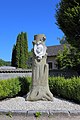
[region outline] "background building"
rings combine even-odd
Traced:
[[[47,54],[48,52],[47,58],[47,62],[49,65],[49,70],[56,69],[57,69],[56,62],[56,58],[59,51],[63,51],[64,47],[64,45],[57,45],[53,46],[47,46]]]

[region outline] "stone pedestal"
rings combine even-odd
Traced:
[[[47,56],[46,49],[47,49],[45,45],[45,40],[46,38],[44,34],[38,34],[40,35],[36,35],[34,36],[33,47],[33,55],[32,70],[32,86],[31,90],[27,95],[26,100],[31,101],[44,100],[44,101],[48,100],[51,101],[53,100],[53,96],[49,89],[48,80],[48,64],[46,62]]]

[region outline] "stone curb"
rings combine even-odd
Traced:
[[[36,112],[40,112],[42,116],[43,115],[47,115],[50,116],[48,115],[56,116],[60,115],[67,116],[77,116],[75,115],[80,116],[80,110],[69,110],[71,111],[63,110],[2,110],[1,108],[0,113],[0,115],[3,115],[1,114],[8,115],[6,114],[11,113],[11,115],[16,115],[29,116],[35,115]]]

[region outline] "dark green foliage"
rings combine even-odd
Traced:
[[[24,44],[24,48],[25,60],[26,62],[28,59],[28,42],[26,33],[24,33],[24,40],[25,38]]]
[[[24,96],[22,95],[26,95],[29,91],[31,87],[31,77],[26,77],[28,78],[24,77],[21,77],[23,78],[19,78],[21,88],[21,92],[20,90],[19,95]]]
[[[16,46],[15,45],[13,46],[12,55],[11,66],[17,67],[16,66]]]
[[[78,68],[80,65],[80,53],[76,48],[69,46],[71,45],[68,46],[64,45],[64,50],[63,51],[59,51],[59,52],[56,59],[57,61],[57,65],[59,69],[71,69],[77,71],[79,74],[79,69]]]
[[[57,24],[59,27],[63,32],[67,38],[67,40],[70,44],[74,46],[80,50],[80,1],[78,0],[61,0],[57,6],[56,13],[56,18]]]
[[[16,44],[13,48],[12,55],[12,66],[20,68],[27,68],[27,64],[28,54],[28,44],[27,37],[26,33],[21,32],[21,34],[18,34]]]
[[[15,49],[16,53],[16,67],[19,67],[20,55],[20,33],[17,37],[16,45]],[[13,55],[13,57],[14,57],[14,56]]]
[[[17,95],[24,95],[28,93],[31,81],[31,78],[27,77],[29,78],[17,78],[6,80],[0,80],[0,99],[8,98],[9,97],[13,97]]]
[[[31,69],[32,67],[32,58],[33,54],[32,51],[29,51],[28,54],[28,60],[27,61],[28,69]]]
[[[63,77],[53,77],[49,78],[49,83],[50,89],[54,96],[55,95],[59,97],[66,98],[64,99],[72,100],[76,102],[79,102],[80,104],[80,77],[76,77],[78,78],[74,77],[70,79],[66,79]]]
[[[10,66],[12,64],[8,61],[5,61],[1,59],[0,60],[0,66]]]

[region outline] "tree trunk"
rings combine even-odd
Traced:
[[[47,58],[46,54],[43,56],[41,56],[41,59],[38,59],[36,55],[33,53],[33,59],[32,74],[32,86],[31,90],[27,95],[26,100],[33,101],[42,100],[47,101],[45,100],[52,101],[53,100],[53,96],[49,89],[48,80],[48,64],[46,62],[46,58]],[[41,45],[40,46],[41,48]]]

